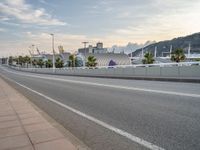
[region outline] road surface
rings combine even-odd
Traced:
[[[65,127],[92,149],[97,150],[120,150],[155,149],[178,150],[200,150],[200,84],[190,83],[132,80],[92,78],[82,77],[62,76],[39,74],[21,72],[1,67],[0,74],[6,81],[21,92],[36,104],[47,112]]]

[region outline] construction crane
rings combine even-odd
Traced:
[[[30,46],[29,47],[29,51],[28,49],[30,56],[32,56],[34,55],[34,46],[36,45],[32,45]]]
[[[34,56],[33,55],[29,49],[29,52],[30,56]]]
[[[38,48],[39,47],[36,48],[39,55],[41,54]]]

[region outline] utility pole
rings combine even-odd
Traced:
[[[191,47],[191,43],[189,43],[188,52],[188,56],[187,56],[189,59],[190,55]]]
[[[74,67],[76,67],[76,61],[75,63],[76,58],[75,57],[75,53],[73,57],[74,61],[73,60],[74,63]]]
[[[54,34],[50,34],[52,37],[52,44],[53,58],[53,71],[55,71],[55,56],[54,43]]]
[[[141,57],[143,60],[144,56],[144,47],[142,47],[142,52]]]
[[[84,45],[84,53],[86,56],[86,45],[90,42],[82,42]]]
[[[157,56],[157,46],[155,46],[154,57],[155,59]]]
[[[30,52],[31,57],[30,62],[31,60],[31,66],[33,69],[33,64],[32,60],[33,62],[32,58],[32,54]],[[32,53],[34,50],[34,46],[36,45],[32,44]]]
[[[82,42],[84,45],[84,59],[85,57],[84,65],[85,67],[86,62],[85,64],[86,60],[86,45],[90,42]]]
[[[21,54],[17,53],[18,57],[18,67],[20,66],[19,62],[20,63],[19,55]]]
[[[172,49],[172,44],[170,47],[170,57],[171,59]]]

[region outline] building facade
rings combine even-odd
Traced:
[[[78,49],[78,53],[84,54],[84,55],[89,53],[92,54],[107,53],[107,51],[108,53],[107,48],[103,48],[103,43],[102,42],[98,42],[94,48],[92,45],[90,45],[86,48],[80,48]]]
[[[130,59],[129,59],[128,55],[120,53],[109,53],[107,49],[103,47],[103,43],[99,42],[98,42],[94,48],[92,45],[90,45],[86,48],[82,48],[78,49],[78,53],[77,57],[79,58],[79,61],[82,60],[83,64],[84,67],[86,63],[89,56],[94,56],[96,58],[97,66],[107,66],[124,65],[130,65],[131,63]]]

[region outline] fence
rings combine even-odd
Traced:
[[[77,68],[62,68],[58,69],[58,68],[54,69],[50,68],[28,68],[12,67],[13,69],[30,72],[43,73],[49,74],[70,75],[81,76],[100,77],[104,77],[125,78],[159,78],[165,79],[163,78],[170,79],[196,79],[200,80],[200,62],[184,62],[180,63],[168,63],[152,64],[142,65],[144,64],[138,65],[114,66],[103,66],[96,68],[81,67]]]

